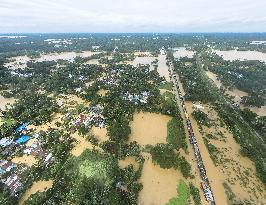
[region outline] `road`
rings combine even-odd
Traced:
[[[216,205],[212,189],[211,188],[207,175],[206,171],[201,155],[199,147],[197,143],[196,137],[193,131],[192,123],[191,122],[189,118],[185,104],[184,98],[181,92],[179,87],[179,83],[173,70],[173,66],[171,62],[169,66],[170,70],[170,76],[174,84],[174,85],[176,92],[177,98],[182,108],[182,112],[184,113],[185,118],[185,122],[188,133],[190,144],[191,142],[192,149],[194,153],[194,157],[196,161],[199,173],[202,181],[201,184],[201,188],[204,193],[205,198],[210,204],[215,205]]]

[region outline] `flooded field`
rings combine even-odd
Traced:
[[[178,48],[174,48],[174,52],[173,54],[175,58],[179,58],[184,57],[193,58],[194,52],[186,49],[185,47],[180,47]]]
[[[134,171],[137,171],[139,167],[138,163],[135,161],[135,157],[131,157],[132,156],[128,157],[124,158],[126,159],[120,160],[119,160],[118,164],[120,169],[123,169],[130,165],[134,165],[133,166]]]
[[[138,204],[141,205],[163,205],[167,203],[171,198],[176,196],[177,195],[176,190],[177,185],[180,179],[182,179],[182,176],[180,172],[176,170],[172,169],[163,169],[158,166],[159,165],[154,165],[152,162],[151,156],[148,154],[143,154],[145,159],[145,161],[141,177],[139,181],[143,184],[143,188],[140,193],[139,195]]]
[[[169,81],[170,81],[169,73],[168,68],[168,66],[166,64],[167,60],[166,62],[166,55],[158,55],[158,71],[160,75],[160,76],[165,77],[166,80]]]
[[[98,54],[99,52],[84,51],[79,53],[75,52],[67,52],[57,53],[41,54],[41,56],[36,58],[34,58],[32,59],[27,56],[19,56],[10,58],[10,62],[5,64],[5,66],[11,69],[25,68],[28,61],[32,60],[36,62],[49,61],[66,60],[72,62],[73,62],[75,58],[79,56],[82,57],[88,57],[93,55],[94,54]]]
[[[131,127],[130,142],[134,141],[138,142],[141,146],[144,146],[148,144],[154,145],[158,143],[166,143],[167,129],[167,124],[171,119],[171,117],[164,115],[152,113],[145,112],[141,112],[139,113],[135,113],[133,119],[133,120],[130,124]]]
[[[99,94],[101,96],[106,96],[106,95],[108,92],[108,90],[107,90],[102,89],[98,91],[97,94]]]
[[[240,155],[239,153],[240,149],[240,145],[236,143],[233,136],[227,128],[221,127],[219,122],[220,120],[217,113],[207,105],[204,105],[204,111],[208,116],[212,120],[215,122],[215,125],[209,128],[207,127],[203,127],[204,136],[211,134],[218,139],[209,139],[211,143],[219,150],[219,154],[217,156],[220,162],[218,165],[211,169],[209,169],[209,163],[207,163],[206,167],[208,175],[212,183],[215,185],[215,181],[219,181],[220,186],[224,181],[228,184],[236,196],[236,200],[242,200],[246,199],[252,201],[252,204],[266,204],[266,192],[262,183],[256,176],[256,171],[254,163],[249,159]],[[212,185],[214,190],[219,190],[219,188],[222,192],[221,187],[216,187]],[[218,174],[215,178],[211,178],[215,172]],[[216,199],[221,196],[214,193]],[[198,142],[201,143],[202,137],[198,138]],[[191,103],[187,103],[189,106],[189,110],[191,110]],[[198,136],[202,135],[195,130]],[[220,198],[217,202],[220,202]],[[204,154],[204,148],[203,151]]]
[[[138,66],[140,64],[145,64],[143,65],[149,64],[151,67],[151,64],[157,57],[146,56],[142,57],[137,56],[133,61],[133,66]]]
[[[249,94],[236,88],[232,89],[234,90],[228,90],[227,88],[226,93],[229,95],[234,97],[234,102],[238,104],[240,104],[241,98],[241,97],[245,96],[249,96],[247,95]],[[214,73],[210,71],[207,71],[206,73],[207,75],[214,83],[218,88],[221,88],[222,84],[217,78],[217,75]]]
[[[12,104],[16,101],[15,100],[14,98],[4,98],[4,97],[0,95],[0,108],[1,110],[5,110],[6,105],[11,104]]]
[[[36,160],[34,156],[30,155],[24,155],[21,157],[16,157],[11,160],[13,163],[20,164],[25,164],[29,167],[33,166],[37,161]]]
[[[139,66],[137,65],[142,64],[146,65],[146,64],[150,65],[150,68],[153,69],[153,67],[152,62],[157,59],[158,59],[158,74],[159,72],[160,76],[165,77],[168,82],[170,80],[169,76],[168,67],[166,64],[166,55],[159,54],[158,57],[148,56],[136,56],[132,63],[133,66]]]
[[[77,142],[75,146],[71,151],[71,155],[72,154],[77,157],[81,155],[86,149],[93,149],[93,145],[87,140],[84,137],[80,136],[77,132],[73,134],[72,133],[72,137],[76,140],[77,140]]]
[[[93,126],[91,130],[92,134],[94,134],[97,138],[101,142],[107,141],[109,139],[107,135],[107,130],[106,128],[102,128]]]
[[[266,62],[266,53],[264,53],[256,51],[243,51],[231,50],[227,51],[213,50],[216,54],[222,56],[224,60],[230,60],[228,61],[239,60],[257,60]]]
[[[259,116],[266,116],[266,106],[263,106],[259,108],[258,107],[254,107],[250,108],[250,110],[257,114]]]
[[[51,180],[47,181],[42,181],[34,182],[30,189],[28,189],[22,197],[19,202],[19,205],[23,205],[23,204],[31,195],[36,193],[38,192],[42,192],[46,191],[52,187],[53,185],[53,181]]]

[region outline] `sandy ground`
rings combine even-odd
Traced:
[[[175,50],[173,54],[175,58],[179,58],[184,57],[192,58],[194,54],[194,52],[192,51],[186,50],[186,48],[184,47],[181,47],[173,49]]]
[[[239,51],[235,50],[225,51],[213,50],[216,54],[222,56],[224,60],[230,60],[228,61],[239,60],[257,60],[266,62],[266,53],[264,53],[256,51]]]
[[[129,140],[130,142],[135,141],[136,141],[142,146],[144,146],[148,144],[154,145],[158,143],[166,143],[167,129],[167,124],[171,119],[171,117],[164,115],[152,113],[145,112],[141,112],[139,113],[135,113],[133,117],[133,121],[130,124],[131,128],[131,132]]]
[[[23,204],[31,195],[36,193],[38,192],[42,192],[46,191],[52,187],[53,185],[53,181],[51,180],[47,181],[42,181],[34,182],[30,189],[28,189],[22,197],[19,202],[19,205],[23,205]]]

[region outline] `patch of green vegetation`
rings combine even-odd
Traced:
[[[219,161],[218,154],[219,156],[220,151],[212,144],[210,142],[207,138],[203,137],[204,143],[206,146],[209,152],[211,158],[216,166],[218,165]]]
[[[153,163],[158,164],[161,168],[168,169],[172,168],[176,169],[180,169],[181,172],[185,178],[191,177],[191,167],[184,157],[180,157],[178,153],[174,150],[172,146],[168,144],[157,144],[154,146],[150,146],[150,145],[146,147],[148,151],[152,156],[152,159]]]
[[[180,120],[176,118],[173,118],[172,120],[168,122],[167,127],[167,139],[166,137],[167,143],[168,143],[174,147],[174,149],[178,150],[181,148],[185,151],[187,151],[188,146],[186,140],[186,136],[183,122]]]
[[[161,99],[162,103],[161,113],[175,117],[179,118],[177,119],[182,119],[178,105],[176,100],[176,96],[172,93],[167,91],[163,94]]]
[[[159,89],[165,89],[171,91],[172,91],[173,87],[174,86],[172,81],[170,82],[165,82],[160,85],[159,84]]]
[[[199,110],[195,110],[192,112],[192,116],[196,119],[197,123],[201,124],[199,125],[204,125],[208,127],[212,126],[211,125],[211,121],[208,117],[208,115],[203,112]]]
[[[187,205],[188,203],[188,201],[190,194],[189,188],[183,180],[180,180],[178,185],[177,188],[177,197],[175,197],[169,200],[169,202],[165,205]]]
[[[190,184],[190,194],[192,195],[195,205],[201,205],[202,203],[201,204],[200,192],[198,188],[196,187],[191,183]]]
[[[225,190],[225,192],[227,196],[229,202],[233,202],[235,200],[236,196],[233,192],[229,185],[225,182],[224,181],[223,186]]]

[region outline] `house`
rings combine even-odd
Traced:
[[[2,147],[6,147],[13,143],[13,140],[9,138],[5,137],[6,138],[2,138],[0,141],[0,146]]]
[[[16,169],[16,165],[14,164],[10,161],[5,160],[1,160],[0,163],[0,174],[4,174],[4,173],[12,171],[15,167]]]
[[[29,136],[25,135],[22,136],[14,142],[16,142],[16,144],[21,144],[26,142],[31,138]]]
[[[25,123],[16,129],[16,132],[19,132],[26,128],[30,123],[31,122],[27,122]]]
[[[17,175],[13,175],[9,176],[6,180],[3,180],[3,182],[10,190],[12,194],[13,195],[17,196],[17,193],[21,188],[23,184],[22,185],[21,180],[19,176]]]

